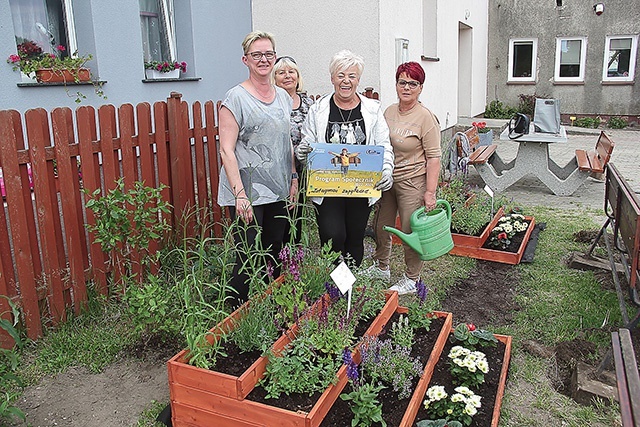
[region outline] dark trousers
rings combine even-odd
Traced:
[[[345,257],[350,256],[356,267],[361,264],[364,254],[364,246],[363,241],[371,209],[368,205],[368,198],[356,198],[324,197],[322,205],[316,205],[317,219],[320,240],[323,245],[332,240],[332,250],[341,254]]]
[[[303,221],[303,217],[305,212],[306,196],[305,192],[306,180],[303,172],[299,170],[299,188],[297,201],[292,210],[288,210],[288,214],[285,235],[285,243],[291,243],[298,246],[301,242]]]
[[[261,230],[261,244],[263,249],[268,249],[269,258],[260,260],[258,265],[263,267],[269,259],[274,268],[274,277],[279,276],[280,272],[278,255],[282,247],[287,223],[285,202],[277,202],[253,207],[254,222],[246,226],[240,219],[240,224],[234,227],[233,235],[236,248],[236,258],[230,286],[237,291],[237,295],[231,295],[231,301],[232,307],[236,307],[247,301],[249,293],[249,274],[259,274],[253,271],[249,272],[239,270],[247,263],[248,256],[255,256],[249,249],[254,247],[258,231],[256,224]],[[232,221],[236,219],[235,207],[230,207]]]

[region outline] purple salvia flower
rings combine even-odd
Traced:
[[[343,348],[342,357],[343,364],[348,365],[352,360],[352,356],[351,352],[348,347]]]
[[[289,247],[285,245],[280,251],[279,254],[279,259],[284,263],[288,261],[289,257]]]
[[[339,289],[334,285],[328,282],[325,282],[325,289],[331,300],[335,300],[339,298],[341,294],[340,293]]]
[[[274,272],[274,267],[271,262],[272,261],[268,261],[267,264],[267,274],[270,280],[271,279],[272,281]]]
[[[350,362],[347,366],[347,376],[352,382],[357,383],[357,381],[359,377],[358,366],[355,362],[351,361]]]
[[[416,283],[416,292],[421,304],[423,304],[425,301],[428,293],[428,289],[422,280],[423,279],[419,279]]]
[[[328,323],[328,305],[325,299],[326,298],[321,298],[320,307],[320,311],[318,316],[320,324],[325,325],[329,324]]]

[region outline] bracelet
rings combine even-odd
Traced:
[[[292,179],[297,179],[299,178],[298,173],[294,172],[293,174],[292,172],[291,179],[294,180]]]

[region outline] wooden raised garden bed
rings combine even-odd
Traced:
[[[299,411],[295,412],[252,401],[246,398],[264,374],[268,360],[267,357],[260,357],[249,370],[239,377],[235,377],[222,373],[190,366],[184,362],[185,350],[169,360],[169,384],[173,427],[214,425],[222,427],[227,426],[294,426],[305,427],[318,426],[347,383],[346,366],[342,365],[337,374],[338,381],[326,389],[309,412]],[[398,306],[398,296],[396,292],[386,294],[387,300],[386,304],[367,330],[366,335],[378,335]],[[280,350],[290,343],[293,334],[285,334],[274,344],[273,349]],[[220,325],[212,330],[217,340],[224,325]]]

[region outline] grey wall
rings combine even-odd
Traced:
[[[640,33],[640,3],[636,0],[603,1],[606,11],[600,16],[596,16],[592,6],[598,1],[563,0],[563,7],[556,7],[556,0],[489,0],[489,33],[487,103],[497,99],[509,105],[518,106],[518,94],[537,94],[560,99],[562,114],[588,114],[633,115],[640,114],[640,61],[636,58],[635,84],[615,85],[601,85],[606,35],[627,35]],[[586,71],[584,84],[553,84],[556,38],[560,36],[587,37]],[[537,77],[535,84],[507,84],[509,39],[538,37]]]
[[[74,10],[79,54],[93,53],[95,59],[89,64],[93,74],[106,82],[103,87],[107,101],[94,95],[92,86],[72,86],[72,90],[80,89],[88,97],[79,105],[92,105],[97,106],[107,103],[118,106],[125,103],[153,102],[166,99],[172,90],[181,92],[185,101],[221,100],[228,89],[246,78],[247,72],[241,61],[242,52],[241,43],[245,35],[251,31],[251,0],[175,0],[177,36],[178,40],[178,59],[188,62],[187,78],[195,78],[191,81],[143,83],[144,72],[139,17],[138,0],[74,0]],[[60,106],[77,107],[74,98],[68,97],[63,87],[18,87],[22,77],[3,61],[16,52],[9,0],[0,0],[0,58],[5,65],[0,64],[0,109],[13,109],[21,111],[37,107],[49,109]]]

